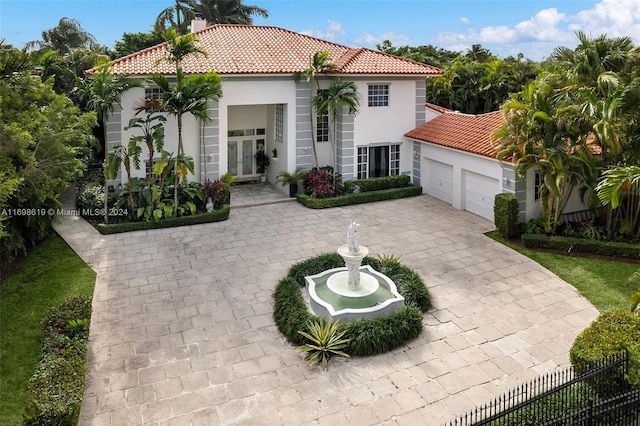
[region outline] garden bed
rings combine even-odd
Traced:
[[[297,201],[306,207],[316,209],[330,208],[365,203],[396,199],[422,195],[422,186],[408,186],[407,187],[387,189],[374,191],[345,194],[333,197],[319,198],[304,194],[297,194]]]
[[[230,212],[230,206],[226,204],[223,207],[212,212],[203,213],[173,218],[162,219],[157,222],[150,221],[136,222],[129,222],[109,224],[99,223],[95,225],[96,229],[102,234],[111,234],[135,231],[193,225],[223,221],[228,219]]]

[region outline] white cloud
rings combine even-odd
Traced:
[[[583,10],[573,17],[569,26],[572,31],[581,31],[592,37],[596,37],[600,35],[605,34],[610,37],[618,37],[627,36],[633,38],[636,44],[640,42],[640,3],[636,0],[602,0],[591,9]]]
[[[321,30],[309,29],[310,30],[301,31],[301,34],[303,34],[319,38],[325,40],[337,42],[344,36],[345,32],[341,23],[336,21],[331,20],[327,20],[327,27]]]
[[[354,44],[369,47],[375,47],[376,44],[381,44],[384,40],[388,40],[395,46],[401,46],[409,44],[409,39],[407,36],[398,33],[394,31],[391,31],[386,33],[376,36],[369,33],[363,33],[354,40]]]
[[[640,2],[636,0],[601,0],[591,8],[583,10],[573,16],[569,16],[555,8],[544,9],[528,19],[512,25],[501,25],[489,26],[478,29],[469,28],[466,32],[441,32],[434,37],[434,44],[451,50],[464,51],[473,44],[480,43],[502,56],[521,52],[533,59],[539,59],[550,54],[557,45],[575,45],[577,41],[574,33],[581,30],[591,37],[596,37],[602,34],[612,37],[630,36],[636,45],[640,43]],[[460,20],[466,23],[464,18]]]
[[[470,20],[466,17],[462,17],[461,16],[460,21],[465,24],[469,24],[470,22]]]

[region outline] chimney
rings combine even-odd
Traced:
[[[200,14],[196,14],[195,18],[191,21],[191,33],[194,33],[202,30],[206,28],[207,25],[206,20],[204,20]]]

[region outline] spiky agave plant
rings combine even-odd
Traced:
[[[298,333],[307,338],[309,342],[303,345],[299,346],[300,351],[305,353],[305,360],[310,364],[315,362],[322,363],[323,370],[327,370],[328,363],[332,355],[337,355],[345,357],[350,356],[342,350],[349,346],[349,339],[343,339],[345,331],[338,332],[338,321],[334,322],[322,319],[319,321],[309,321],[307,325],[309,332],[299,330]]]

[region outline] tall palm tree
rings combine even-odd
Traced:
[[[164,33],[168,29],[173,29],[180,35],[186,34],[191,20],[194,16],[193,11],[194,0],[174,0],[174,4],[162,10],[157,17],[154,26],[154,32],[160,34]]]
[[[540,193],[542,212],[546,230],[555,234],[562,213],[574,188],[584,186],[593,188],[596,175],[595,162],[584,131],[578,126],[573,126],[570,120],[566,120],[567,113],[571,113],[571,107],[562,101],[558,101],[553,95],[558,88],[556,76],[548,72],[543,74],[521,92],[512,96],[502,107],[506,117],[505,124],[493,137],[499,160],[510,158],[514,163],[516,173],[521,177],[526,176],[526,172],[531,169],[539,170],[543,177],[543,184]]]
[[[62,17],[57,26],[42,32],[42,40],[31,41],[25,44],[25,49],[30,50],[36,48],[43,50],[54,50],[63,54],[75,48],[86,48],[91,49],[97,46],[98,44],[94,36],[81,28],[80,22],[74,19]]]
[[[154,28],[155,33],[161,33],[170,28],[174,28],[181,36],[187,33],[191,21],[195,16],[199,16],[206,20],[208,25],[219,24],[240,24],[251,25],[253,21],[253,16],[258,15],[264,18],[268,18],[268,10],[256,6],[243,4],[243,0],[175,0],[175,4],[165,9],[157,16]]]
[[[106,123],[109,115],[114,112],[116,107],[121,107],[121,100],[124,93],[132,88],[141,86],[141,82],[126,75],[114,75],[111,71],[109,62],[104,62],[99,65],[96,71],[90,78],[82,80],[78,79],[75,92],[83,106],[96,112],[98,121],[101,125],[103,130],[102,137],[102,146],[98,148],[105,153],[107,137],[106,135],[107,129]]]
[[[319,92],[320,88],[318,78],[320,74],[336,69],[338,67],[330,60],[330,52],[326,51],[315,52],[310,59],[309,67],[302,71],[295,74],[294,77],[297,84],[304,78],[310,84],[310,102],[309,117],[311,129],[312,146],[314,157],[314,165],[317,169],[319,165],[317,152],[316,137],[314,123],[313,90],[313,84],[316,83],[316,91]]]
[[[130,89],[134,87],[138,87],[142,84],[138,80],[130,78],[126,75],[113,75],[110,68],[110,63],[106,62],[98,67],[96,73],[90,78],[82,80],[77,78],[77,85],[75,91],[78,97],[87,108],[96,112],[98,121],[102,127],[102,140],[97,149],[105,155],[104,174],[107,179],[110,175],[108,169],[109,164],[107,160],[109,154],[106,152],[107,144],[107,123],[108,117],[120,104],[123,94]],[[108,189],[105,181],[104,221],[108,224]]]
[[[257,6],[245,5],[242,0],[195,0],[191,10],[196,14],[199,14],[202,18],[206,20],[208,25],[219,24],[239,24],[250,25],[254,22],[252,16],[258,15],[266,19],[269,15],[267,10]]]
[[[349,114],[355,115],[359,112],[360,102],[360,97],[355,83],[350,81],[344,81],[338,78],[329,86],[328,90],[321,91],[313,98],[312,103],[318,114],[329,114],[332,126],[331,139],[332,154],[334,171],[334,185],[335,183],[336,170],[337,162],[337,123],[339,115],[341,115],[344,108],[346,108]]]

